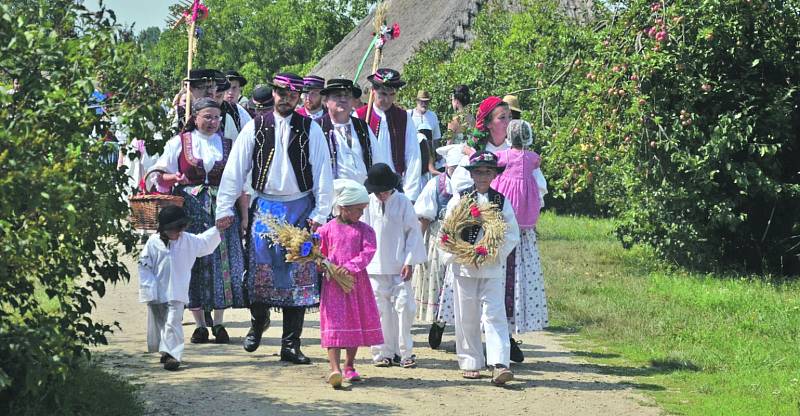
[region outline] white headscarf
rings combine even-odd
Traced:
[[[445,166],[458,166],[460,162],[464,156],[463,149],[464,144],[453,144],[451,145],[442,146],[436,149],[437,154],[441,155],[445,160]]]
[[[339,207],[369,203],[369,195],[364,186],[356,181],[349,179],[336,179],[333,181],[334,187],[333,215],[339,215]]]

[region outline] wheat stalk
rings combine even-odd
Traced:
[[[309,231],[289,224],[279,220],[273,216],[268,216],[265,221],[270,231],[266,233],[273,242],[283,247],[286,251],[285,259],[287,262],[303,264],[311,262],[316,263],[319,267],[323,268],[326,278],[334,280],[342,289],[345,293],[349,293],[352,289],[354,284],[354,279],[347,270],[329,262],[320,251],[319,246],[319,241],[313,238]],[[303,245],[310,242],[312,246],[307,256],[302,255]]]

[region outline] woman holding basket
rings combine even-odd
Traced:
[[[192,116],[182,132],[168,141],[161,156],[153,169],[163,171],[158,178],[157,187],[160,192],[171,192],[184,198],[184,207],[192,222],[187,231],[193,233],[198,233],[214,225],[216,200],[219,183],[235,137],[223,137],[220,131],[221,110],[218,103],[210,98],[203,98],[193,103]],[[226,308],[243,306],[242,278],[244,271],[243,249],[241,234],[247,223],[248,196],[243,193],[239,200],[239,208],[233,225],[222,232],[222,242],[212,254],[198,259],[193,266],[189,288],[189,306],[197,326],[191,338],[191,343],[204,343],[209,341],[209,335],[204,316],[204,309],[214,309],[212,332],[216,343],[229,343],[229,337],[223,325],[223,313]]]

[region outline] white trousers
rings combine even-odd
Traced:
[[[415,315],[414,291],[410,280],[404,282],[399,275],[369,275],[370,280],[380,315],[381,326],[384,340],[384,344],[370,347],[374,362],[387,358],[392,359],[395,354],[400,356],[402,361],[409,358],[413,355],[413,342],[411,331]]]
[[[171,301],[167,303],[155,304],[148,304],[148,325],[147,336],[148,352],[159,352],[171,355],[178,361],[182,361],[182,353],[184,349],[184,335],[182,325],[182,320],[185,303],[177,301]]]
[[[456,346],[457,355],[460,368],[465,371],[480,370],[486,366],[486,361],[491,366],[499,364],[509,367],[510,343],[504,300],[504,283],[505,277],[483,279],[459,276],[455,276],[454,283],[454,303]],[[481,324],[485,333],[486,347],[486,359],[484,359],[481,338]]]

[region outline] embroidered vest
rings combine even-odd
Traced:
[[[475,244],[477,240],[477,236],[482,227],[476,225],[474,226],[468,227],[462,230],[461,234],[461,238],[471,244]],[[502,211],[505,198],[501,193],[491,188],[490,187],[487,194],[489,202],[493,203]],[[461,197],[464,198],[471,197],[477,200],[476,192],[474,186],[461,192]]]
[[[390,139],[392,155],[392,160],[397,174],[402,175],[405,171],[405,157],[406,127],[408,119],[408,114],[394,104],[389,110],[385,112]],[[370,115],[370,121],[366,119],[367,106],[363,106],[356,110],[358,118],[367,121],[374,134],[377,138],[380,127],[381,119],[373,110]]]
[[[448,178],[446,173],[443,173],[437,176],[437,216],[436,220],[444,219],[445,214],[447,205],[452,196],[448,191],[447,186],[447,180]]]
[[[331,163],[335,179],[338,176],[338,160],[337,156],[338,148],[338,144],[335,136],[334,125],[330,117],[327,114],[316,121],[320,124],[328,144],[331,156]],[[349,117],[355,129],[357,138],[362,149],[363,160],[367,170],[369,170],[373,163],[373,159],[372,150],[370,145],[367,127],[366,123],[362,120],[354,117]]]
[[[180,135],[182,148],[178,156],[178,162],[179,172],[183,173],[189,181],[189,185],[195,185],[204,184],[212,186],[219,186],[220,180],[232,146],[232,140],[228,139],[222,138],[223,154],[222,160],[215,162],[213,168],[208,172],[205,171],[203,160],[195,158],[192,151],[192,137],[190,132],[185,132]]]
[[[225,115],[228,114],[230,115],[233,121],[236,128],[237,132],[241,131],[241,122],[240,115],[238,109],[238,105],[232,104],[227,101],[223,101],[221,105],[221,114],[222,118],[220,124],[220,129],[223,133],[225,130],[225,126],[227,118]]]
[[[310,190],[313,185],[312,167],[309,158],[309,136],[312,120],[293,113],[290,120],[290,135],[287,155],[292,166],[300,191],[305,192]],[[275,121],[273,111],[254,118],[255,140],[253,155],[252,187],[259,192],[263,189],[267,181],[267,175],[273,159],[275,147]]]

